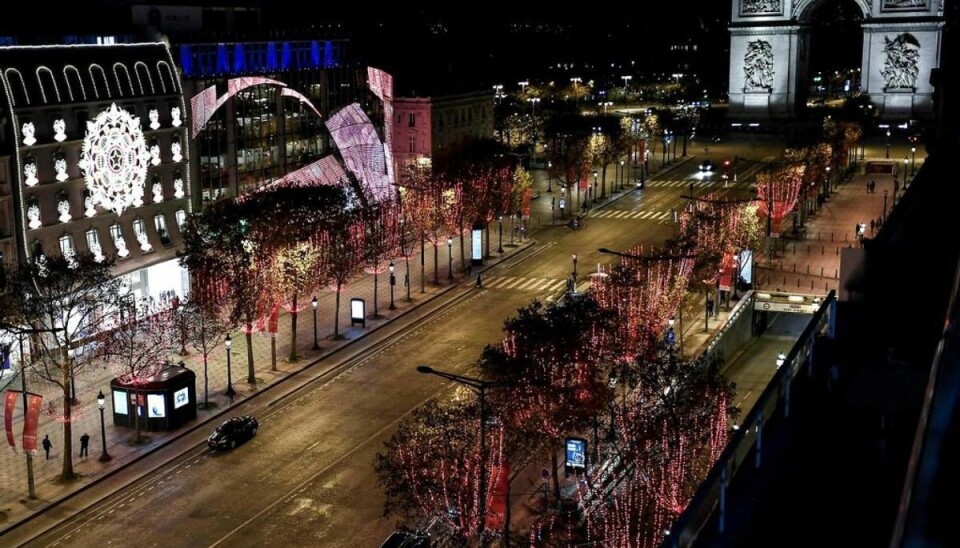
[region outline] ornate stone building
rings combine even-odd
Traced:
[[[115,272],[125,280],[131,298],[163,300],[184,293],[189,282],[175,255],[181,244],[180,229],[190,211],[189,145],[186,134],[186,111],[178,72],[167,46],[161,42],[136,44],[27,46],[0,47],[0,77],[2,81],[0,157],[6,157],[6,169],[0,169],[0,246],[9,268],[23,261],[42,261],[53,255],[73,256],[79,252],[90,252],[96,257],[116,256]]]
[[[395,98],[394,103],[394,134],[393,143],[394,159],[399,167],[413,162],[428,163],[436,156],[471,140],[492,138],[494,134],[493,95],[489,92],[478,92],[443,96]]]
[[[732,4],[729,93],[731,115],[748,118],[789,117],[803,103],[809,60],[810,18],[813,10],[826,0],[734,0]],[[944,18],[942,0],[853,0],[863,15],[863,44],[861,74],[861,89],[878,108],[881,118],[897,120],[930,117],[933,109],[933,87],[930,81],[931,71],[940,66],[940,49]]]

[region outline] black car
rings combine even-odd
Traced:
[[[420,531],[395,531],[381,544],[380,548],[430,548],[431,544],[429,535]]]
[[[713,171],[714,166],[711,160],[706,159],[699,164],[699,170],[702,172],[709,172]]]
[[[258,422],[256,418],[252,416],[247,415],[230,418],[217,427],[207,440],[208,446],[216,450],[223,450],[232,449],[237,446],[250,440],[256,435],[258,427]]]

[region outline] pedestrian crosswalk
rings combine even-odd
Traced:
[[[530,277],[496,276],[497,275],[483,278],[483,287],[491,289],[502,289],[532,291],[557,291],[565,288],[567,280],[565,279]]]
[[[644,188],[684,188],[689,187],[692,183],[696,188],[711,187],[723,187],[723,179],[719,176],[714,176],[710,178],[698,179],[659,179],[649,180],[644,183]],[[745,182],[742,180],[736,183],[728,178],[727,185],[730,188],[740,186]]]
[[[554,292],[567,290],[568,279],[503,276],[495,275],[483,278],[483,288],[487,289]],[[576,285],[577,292],[584,292],[589,290],[592,285],[592,280],[588,278],[579,280]]]
[[[671,220],[672,215],[670,211],[666,211],[660,212],[647,210],[643,211],[637,210],[621,210],[603,209],[605,210],[596,211],[590,216],[596,218],[619,219],[637,219],[659,221],[664,221]]]

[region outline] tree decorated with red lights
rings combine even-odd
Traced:
[[[566,435],[587,428],[604,409],[609,396],[604,371],[609,346],[607,336],[614,321],[614,317],[587,294],[579,298],[545,306],[538,301],[518,311],[517,316],[505,322],[503,343],[486,347],[477,366],[486,379],[511,385],[496,392],[491,398],[496,401],[508,429],[533,433],[532,442],[536,450],[547,451],[555,470],[557,450]],[[554,476],[554,495],[559,499],[559,480]]]
[[[762,215],[768,218],[769,236],[778,237],[781,229],[781,222],[793,209],[797,202],[800,190],[803,184],[805,169],[803,165],[791,163],[777,165],[771,170],[766,170],[758,173],[756,186],[759,210]]]
[[[290,314],[291,324],[291,333],[289,361],[294,362],[299,359],[297,352],[297,321],[299,312],[309,305],[308,296],[320,287],[321,277],[325,265],[319,248],[312,242],[301,241],[289,245],[279,250],[274,256],[270,277],[275,297]]]
[[[187,298],[185,303],[181,303],[177,312],[179,316],[179,323],[183,326],[186,343],[202,356],[203,365],[204,398],[202,408],[210,407],[209,401],[208,360],[210,354],[223,343],[232,326],[227,320],[219,306],[209,306],[201,301]]]
[[[664,535],[687,505],[725,445],[728,437],[728,421],[738,412],[731,404],[735,388],[720,375],[720,359],[702,358],[688,363],[679,361],[665,351],[643,363],[631,388],[623,394],[623,404],[616,406],[617,458],[612,460],[609,467],[596,467],[586,482],[578,482],[576,511],[561,512],[544,517],[532,529],[538,546],[568,546],[572,543],[588,541],[596,545],[632,548],[650,548],[661,545]]]
[[[568,113],[551,117],[545,128],[547,145],[547,154],[552,167],[552,173],[567,191],[571,191],[571,185],[579,185],[586,180],[590,169],[590,146],[592,131],[591,127],[584,117],[576,113]]]
[[[740,245],[743,238],[740,227],[745,207],[753,203],[752,201],[727,198],[714,192],[697,198],[691,198],[691,202],[680,215],[680,242],[696,252],[696,257],[691,278],[693,283],[704,291],[705,297],[709,299],[710,291],[716,288],[721,276],[726,273],[732,276],[733,256]]]
[[[374,203],[359,210],[357,216],[363,227],[361,248],[363,257],[363,266],[366,272],[374,275],[374,315],[378,315],[378,297],[379,275],[387,270],[389,262],[396,256],[399,250],[400,226],[400,204],[393,201]]]
[[[136,436],[132,442],[139,444],[144,442],[139,407],[147,408],[142,391],[142,386],[169,364],[169,356],[176,351],[179,343],[175,327],[174,310],[167,308],[159,308],[148,303],[137,305],[122,305],[103,319],[104,330],[98,336],[98,343],[103,350],[102,356],[105,362],[113,371],[117,381],[132,388],[137,400],[133,410]]]
[[[22,265],[10,276],[8,292],[11,310],[5,312],[16,318],[22,329],[37,331],[27,336],[31,344],[30,360],[25,363],[31,377],[53,391],[52,405],[44,406],[44,410],[63,425],[63,457],[61,479],[74,479],[72,439],[72,423],[82,416],[83,404],[93,402],[92,391],[74,393],[75,380],[83,375],[99,357],[103,350],[101,345],[89,345],[83,353],[71,351],[90,342],[91,331],[101,324],[102,311],[116,306],[121,282],[111,274],[112,260],[98,262],[88,253],[77,253],[71,262],[60,255],[49,257],[41,255]]]
[[[440,519],[458,538],[465,539],[478,535],[480,525],[480,481],[481,460],[479,449],[479,404],[472,392],[464,389],[464,397],[454,402],[431,401],[418,408],[398,425],[396,432],[385,444],[385,451],[376,455],[375,468],[379,485],[386,495],[384,516],[395,515],[407,523],[428,519]],[[488,428],[485,461],[489,470],[503,470],[504,443],[503,428]],[[487,498],[501,478],[487,477]]]
[[[600,276],[595,283],[593,292],[601,308],[612,312],[616,316],[612,343],[616,351],[615,362],[628,365],[649,355],[655,351],[659,337],[676,311],[687,285],[694,263],[694,257],[687,249],[679,248],[655,249],[645,256],[642,247],[636,247],[627,251],[620,259],[620,263],[611,269],[608,276]]]
[[[326,282],[329,288],[335,292],[334,329],[333,338],[342,339],[339,329],[339,315],[342,293],[349,280],[361,269],[364,262],[364,250],[362,246],[364,227],[353,212],[343,211],[338,220],[334,218],[329,231],[322,235],[320,242],[323,255],[326,259],[327,266],[326,273]]]

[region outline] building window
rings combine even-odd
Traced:
[[[59,238],[59,244],[62,256],[66,259],[67,263],[70,268],[74,268],[77,266],[76,259],[76,255],[73,240],[70,235],[65,234]]]
[[[129,255],[129,251],[122,233],[121,227],[118,222],[110,226],[110,231],[113,242],[117,252],[118,257],[125,258]]]
[[[416,151],[416,137],[414,136],[410,136],[409,139],[409,152],[411,153],[415,153]]]
[[[98,231],[94,228],[90,228],[85,235],[88,249],[96,262],[101,262],[105,259],[100,241]]]
[[[167,246],[171,245],[172,241],[167,230],[165,218],[162,214],[157,214],[154,218],[155,226],[156,230],[161,241],[163,245]]]
[[[133,221],[134,233],[142,252],[146,253],[152,250],[152,246],[149,242],[148,236],[145,229],[145,225],[142,219],[138,218]]]
[[[180,228],[181,232],[185,226],[186,220],[186,214],[185,210],[181,209],[177,210],[175,215],[178,226]]]
[[[408,127],[416,127],[416,117],[415,113],[410,113],[409,116],[408,123]]]

